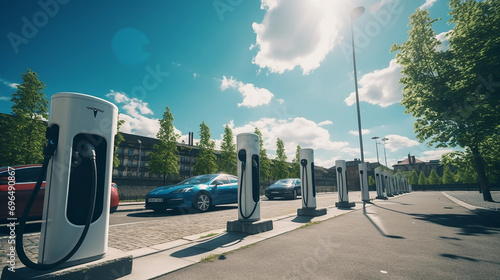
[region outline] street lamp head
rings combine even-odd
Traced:
[[[383,138],[382,141],[388,141],[390,139],[386,138]]]
[[[355,8],[350,12],[350,16],[353,20],[354,19],[360,16],[364,13],[365,9],[363,6],[360,6]]]
[[[370,138],[373,139],[375,140],[381,138],[377,136]]]
[[[142,143],[141,140],[137,140],[137,141],[140,145]]]

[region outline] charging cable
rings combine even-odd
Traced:
[[[340,177],[339,184],[341,188],[339,190],[340,195],[341,193],[340,198],[341,202],[344,202],[344,192],[343,190],[344,184],[343,180],[342,167],[337,167],[338,176]],[[343,191],[340,191],[341,190]]]
[[[302,185],[304,186],[303,189],[304,194],[302,195],[302,199],[306,208],[308,208],[308,201],[309,195],[308,180],[307,167],[306,169],[307,164],[307,160],[306,159],[302,159],[301,162],[303,176],[305,179],[305,183],[303,180]]]
[[[245,216],[243,213],[241,205],[242,199],[243,187],[243,183],[244,175],[246,171],[246,150],[242,149],[238,152],[238,158],[242,163],[241,175],[240,182],[240,187],[241,185],[239,196],[239,201],[240,205],[238,206],[240,214],[245,220],[250,218],[254,213],[256,210],[257,206],[257,202],[255,202],[253,209],[250,214],[251,215]],[[245,191],[246,189],[249,186],[246,186]],[[245,205],[246,207],[246,203],[245,201]]]
[[[47,142],[43,152],[44,158],[42,166],[42,170],[22,216],[19,222],[18,231],[16,235],[16,249],[19,258],[23,264],[32,269],[37,270],[45,270],[52,269],[64,263],[74,255],[83,243],[90,227],[93,215],[96,200],[97,184],[97,169],[95,147],[89,142],[83,143],[80,153],[81,156],[89,159],[92,165],[92,181],[94,186],[91,190],[92,203],[90,205],[84,228],[78,241],[71,251],[64,257],[58,261],[50,264],[36,263],[32,262],[26,255],[23,244],[23,236],[27,218],[42,184],[44,175],[46,174],[48,165],[50,160],[54,154],[58,144],[59,126],[53,125],[49,127],[48,126],[46,134]]]

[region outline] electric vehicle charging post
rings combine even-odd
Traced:
[[[393,193],[392,190],[389,176],[389,172],[388,171],[384,171],[383,173],[384,183],[386,191],[387,198],[388,197],[393,197]]]
[[[360,184],[362,201],[365,202],[369,202],[370,200],[368,184],[367,163],[361,163],[357,165],[359,166],[358,167],[360,179]]]
[[[252,133],[243,133],[237,135],[238,180],[238,221],[227,221],[227,232],[241,232],[251,234],[255,234],[273,229],[272,220],[260,221],[260,159],[259,157],[260,145],[259,135]]]
[[[382,180],[383,182],[383,175],[380,167],[376,167],[378,168],[375,168],[375,178],[377,195],[376,199],[387,199],[387,198],[384,194],[384,190]]]
[[[337,181],[337,185],[339,200],[335,205],[336,207],[341,208],[350,208],[355,206],[355,202],[349,203],[348,190],[346,176],[346,164],[345,160],[336,160],[335,162]]]
[[[46,172],[46,186],[38,258],[38,264],[34,263],[26,257],[21,241],[17,249],[21,260],[27,267],[38,270],[51,269],[61,264],[74,265],[99,259],[105,256],[107,251],[110,200],[114,137],[117,131],[117,120],[118,110],[115,105],[102,99],[87,95],[75,93],[57,93],[52,96],[47,133],[47,147],[54,146],[54,150],[50,152],[44,151],[45,158],[42,173]],[[42,182],[39,178],[37,186]],[[22,239],[22,231],[19,238]]]
[[[316,209],[316,194],[314,174],[314,150],[309,148],[299,149],[300,171],[302,204],[302,208],[297,209],[297,216],[319,216],[327,214],[326,208]]]

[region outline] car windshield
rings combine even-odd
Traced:
[[[196,176],[185,180],[178,183],[177,185],[191,185],[202,184],[207,182],[215,178],[218,175],[199,175],[201,176]]]
[[[276,181],[276,184],[283,185],[287,185],[292,183],[293,181],[293,179],[285,179],[281,180],[280,179],[277,183]]]

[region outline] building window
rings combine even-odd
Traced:
[[[132,154],[132,150],[128,150],[128,155],[131,156]]]

